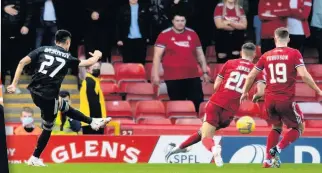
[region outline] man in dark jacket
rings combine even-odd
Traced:
[[[123,63],[140,63],[145,64],[146,50],[146,45],[149,40],[150,30],[150,25],[149,25],[151,17],[150,16],[149,9],[141,3],[138,3],[138,0],[129,0],[129,4],[122,7],[118,13],[117,22],[117,41],[118,39],[117,45],[123,47],[122,53],[123,55]]]

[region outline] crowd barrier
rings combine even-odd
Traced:
[[[52,136],[48,145],[42,155],[42,159],[47,163],[138,163],[166,163],[165,158],[165,151],[169,143],[173,142],[178,145],[189,136]],[[266,137],[234,137],[231,136],[222,138],[222,155],[225,163],[261,163],[265,157],[265,149]],[[281,153],[281,158],[284,163],[321,163],[322,145],[322,137],[304,137],[292,144]],[[37,140],[37,136],[7,136],[8,152],[8,157],[9,163],[20,164],[26,162],[33,152]],[[188,153],[173,155],[170,159],[172,163],[209,163],[213,162],[211,153],[204,148],[201,143],[194,144]]]

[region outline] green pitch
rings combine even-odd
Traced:
[[[85,164],[81,163],[79,164],[49,164],[48,167],[31,167],[23,164],[17,165],[10,165],[10,173],[268,173],[272,172],[291,173],[321,173],[322,168],[322,164],[283,164],[281,168],[277,169],[267,169],[261,168],[261,164],[225,164],[223,168],[218,168],[213,164]]]

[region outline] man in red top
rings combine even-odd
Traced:
[[[166,29],[159,35],[155,44],[152,77],[152,82],[157,85],[160,83],[159,68],[162,58],[162,62],[164,71],[164,78],[170,100],[192,100],[197,111],[201,102],[203,101],[202,85],[200,79],[200,75],[198,71],[198,62],[202,69],[203,73],[202,77],[205,82],[209,82],[210,78],[208,75],[206,61],[198,35],[191,29],[185,27],[186,21],[184,14],[175,13],[172,21],[173,27]]]
[[[275,32],[275,40],[276,48],[264,54],[250,73],[247,78],[246,83],[243,89],[243,94],[241,97],[241,101],[247,99],[247,96],[253,82],[256,77],[262,70],[266,69],[267,75],[267,86],[265,92],[265,106],[268,114],[268,118],[273,125],[272,130],[268,136],[266,149],[267,155],[263,165],[263,167],[280,167],[281,161],[280,163],[279,153],[285,148],[297,139],[298,139],[304,129],[303,124],[303,115],[298,106],[293,100],[295,93],[295,86],[297,73],[302,77],[303,81],[309,85],[313,89],[321,96],[322,92],[315,83],[311,76],[306,69],[301,55],[299,51],[295,49],[287,47],[289,40],[290,40],[287,28],[277,28]],[[280,142],[278,143],[283,124],[283,123],[289,128],[293,128],[287,132]],[[274,156],[274,162],[270,161]]]

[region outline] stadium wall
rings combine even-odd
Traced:
[[[117,163],[165,163],[165,151],[169,143],[174,143],[179,144],[189,136],[53,136],[50,141],[42,156],[43,162],[52,163]],[[222,137],[222,144],[223,148],[222,155],[225,163],[261,163],[265,157],[265,149],[266,137]],[[321,163],[322,147],[322,137],[306,137],[300,139],[283,151],[281,156],[283,163]],[[8,157],[9,163],[13,163],[20,164],[26,162],[32,153],[37,140],[37,136],[7,136],[8,150]],[[192,149],[187,153],[175,155],[170,159],[172,163],[208,163],[213,162],[211,153],[204,148],[200,142],[190,148]]]

